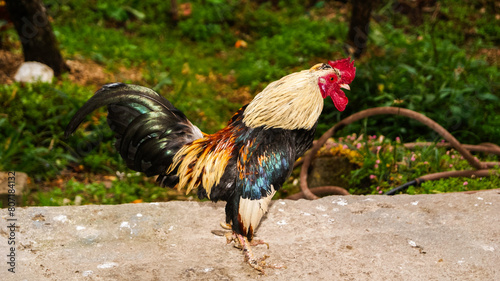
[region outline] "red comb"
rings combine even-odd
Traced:
[[[341,73],[341,78],[339,82],[339,84],[350,84],[353,80],[355,76],[356,69],[354,66],[354,61],[351,62],[351,58],[347,58],[335,61],[330,61],[328,62],[331,67],[338,69]]]

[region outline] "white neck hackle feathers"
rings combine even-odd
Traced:
[[[266,129],[271,128],[278,128],[290,130],[301,129],[309,129],[313,128],[323,109],[323,99],[318,84],[318,79],[323,76],[334,70],[332,69],[320,69],[321,64],[313,66],[310,70],[305,70],[291,74],[271,83],[260,93],[250,103],[245,110],[243,121],[246,126],[253,128],[264,126]]]

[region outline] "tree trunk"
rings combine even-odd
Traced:
[[[171,10],[170,8],[171,19],[174,24],[177,25],[179,18],[178,13],[179,13],[178,9],[177,0],[171,0]]]
[[[373,8],[375,0],[352,0],[352,10],[349,29],[347,42],[351,47],[348,53],[353,54],[355,58],[359,58],[366,48],[369,30],[369,24],[371,16],[371,12]]]
[[[43,63],[47,65],[53,69],[56,76],[60,75],[64,72],[69,70],[61,55],[57,42],[50,23],[47,16],[45,8],[40,0],[6,0],[7,8],[11,19],[16,29],[23,48],[23,52],[25,61],[35,61]]]

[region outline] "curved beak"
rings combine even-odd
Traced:
[[[340,84],[340,86],[339,84],[340,88],[347,89],[345,90],[350,90],[350,86],[347,84]]]

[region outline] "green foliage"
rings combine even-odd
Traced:
[[[478,190],[494,189],[500,187],[500,177],[493,175],[493,176],[482,178],[483,177],[475,178],[455,178],[441,179],[434,181],[430,181],[422,183],[419,187],[412,186],[408,188],[407,193],[410,194],[434,194],[452,192],[460,192]]]
[[[355,151],[361,154],[360,168],[351,172],[349,179],[349,186],[355,186],[349,189],[350,194],[380,194],[425,175],[438,172],[467,170],[472,169],[470,165],[458,152],[453,149],[443,147],[439,148],[434,145],[426,146],[418,146],[412,149],[405,148],[400,139],[392,140],[382,136],[352,135],[333,139],[334,143],[344,147],[346,151]],[[482,178],[461,179],[460,186],[457,178],[444,179],[434,182],[425,182],[422,186],[417,188],[413,187],[409,189],[408,194],[423,193],[437,193],[432,190],[443,192],[455,192],[467,190],[471,190],[497,188],[500,181],[500,177],[496,174],[490,177]],[[481,161],[499,161],[500,157],[495,155],[477,155],[482,157]],[[465,180],[469,183],[464,185]]]
[[[105,182],[95,182],[87,184],[76,181],[72,179],[65,183],[64,187],[55,187],[49,191],[38,191],[34,193],[31,204],[47,206],[51,206],[74,205],[76,200],[79,204],[119,204],[135,202],[151,202],[160,200],[163,201],[170,199],[167,193],[168,190],[160,187],[149,180],[145,180],[143,176],[138,173],[123,173],[124,178]]]
[[[80,131],[68,139],[64,139],[63,135],[65,127],[78,108],[89,98],[92,92],[87,88],[69,83],[65,83],[61,86],[39,83],[34,84],[20,84],[4,85],[0,94],[0,101],[4,106],[0,120],[0,164],[0,169],[22,171],[27,173],[37,181],[54,177],[67,167],[69,163],[78,161],[82,157],[81,164],[88,166],[89,170],[97,172],[102,171],[110,172],[124,166],[113,146],[113,133],[107,128],[103,117],[97,125],[89,124],[90,131],[87,133]]]
[[[2,148],[0,152],[0,169],[7,170],[15,170],[27,172],[36,180],[48,177],[54,176],[67,166],[70,161],[77,161],[74,157],[66,152],[62,138],[63,131],[61,129],[66,121],[64,117],[70,112],[74,113],[74,109],[69,98],[64,94],[48,85],[49,84],[40,84],[12,85],[3,85],[0,94],[0,102],[4,106],[0,120],[0,144]]]
[[[488,32],[483,35],[485,39],[467,40],[456,26],[457,22],[464,27],[468,24],[477,25],[484,24],[483,20],[478,19],[470,21],[467,17],[458,19],[457,14],[468,14],[467,4],[459,5],[455,4],[451,5],[453,12],[443,11],[451,19],[439,20],[426,17],[422,26],[413,26],[407,23],[405,19],[391,9],[383,9],[377,13],[381,16],[393,17],[391,21],[371,22],[370,39],[368,45],[372,44],[368,52],[371,57],[357,64],[357,76],[351,86],[352,92],[345,116],[365,108],[376,106],[396,106],[418,111],[433,119],[451,132],[462,141],[474,143],[481,141],[495,142],[500,136],[494,133],[498,121],[492,120],[500,108],[499,84],[500,76],[497,65],[490,65],[473,53],[481,49],[493,48],[496,39]],[[433,132],[417,122],[396,116],[370,118],[369,127],[373,128],[370,133],[378,132],[389,137],[403,136],[413,140],[422,136],[428,139],[434,139]],[[349,132],[358,132],[361,128],[361,124],[353,124]],[[333,104],[326,103],[326,112],[334,112]],[[483,126],[485,119],[490,119],[496,126],[487,123]],[[484,17],[492,19],[494,15],[484,13]],[[330,116],[326,115],[319,122],[325,122]]]
[[[307,17],[301,17],[286,25],[281,26],[279,32],[271,36],[265,36],[261,38],[253,44],[249,51],[244,53],[241,61],[239,61],[235,67],[239,72],[238,81],[241,85],[248,85],[254,88],[264,82],[276,80],[284,76],[290,72],[287,68],[299,66],[308,68],[310,58],[319,57],[329,57],[330,53],[340,52],[342,47],[341,41],[337,42],[329,38],[342,38],[347,32],[344,26],[341,28],[332,27],[330,23],[326,21],[315,21],[311,22]]]
[[[237,7],[237,1],[226,1],[212,0],[210,1],[206,1],[205,5],[198,3],[193,3],[193,14],[188,18],[179,22],[178,27],[182,33],[184,35],[196,41],[205,41],[215,36],[222,37],[226,34],[230,35],[226,39],[231,40],[235,39],[228,32],[228,28],[235,20],[234,14]]]
[[[470,170],[471,166],[458,152],[453,149],[441,147],[435,145],[425,146],[417,146],[411,149],[406,148],[399,138],[392,140],[382,136],[371,135],[373,136],[351,134],[344,137],[333,138],[329,140],[329,146],[333,147],[332,151],[341,151],[328,157],[347,157],[361,167],[344,176],[350,183],[341,187],[346,188],[352,194],[382,194],[390,190],[422,176],[438,172]],[[498,188],[500,184],[500,167],[496,167],[490,177],[480,178],[447,178],[434,181],[424,182],[420,187],[411,186],[402,193],[413,194],[419,194],[453,192]],[[292,175],[277,194],[275,198],[285,198],[300,191],[299,184],[300,167],[294,170]],[[481,161],[488,162],[496,162],[500,161],[500,156],[477,154]]]

